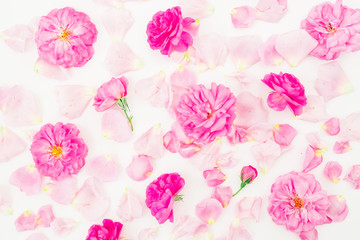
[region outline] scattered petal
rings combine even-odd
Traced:
[[[318,238],[318,233],[316,229],[314,227],[312,230],[308,231],[302,231],[299,235],[300,239],[303,240],[317,240]]]
[[[323,159],[323,157],[321,149],[313,147],[314,146],[308,145],[308,146],[306,150],[305,157],[303,165],[303,169],[302,172],[306,173],[310,171],[318,166],[322,163]]]
[[[26,211],[17,218],[15,222],[15,227],[18,232],[33,230],[37,227],[37,215],[29,211]]]
[[[297,130],[291,126],[287,124],[276,124],[273,131],[274,140],[276,143],[282,146],[289,146],[297,134]]]
[[[253,146],[251,149],[252,154],[256,161],[259,167],[263,173],[267,173],[265,172],[273,165],[275,161],[281,154],[281,147],[272,140],[269,140],[269,141]]]
[[[255,35],[250,36],[233,37],[229,39],[229,50],[231,58],[236,68],[240,70],[243,70],[251,66],[260,61],[260,58],[258,52],[259,47],[263,44],[262,40],[259,36]]]
[[[330,135],[332,136],[337,135],[340,131],[340,120],[337,118],[331,118],[325,122],[323,126],[324,131]]]
[[[0,153],[1,151],[0,158],[0,162],[4,162],[8,161],[19,154],[25,151],[26,149],[26,145],[24,141],[22,139],[9,129],[5,127],[0,127]]]
[[[207,170],[203,171],[203,177],[204,177],[206,181],[208,186],[217,186],[223,183],[226,179],[226,175],[222,172],[220,168],[214,167],[216,168],[210,169],[212,170]]]
[[[30,43],[34,38],[34,33],[32,28],[26,25],[20,24],[12,27],[3,31],[1,34],[2,38],[7,46],[14,50],[15,51],[20,52],[24,52],[29,48],[27,48]]]
[[[216,199],[221,203],[224,208],[229,205],[230,202],[233,196],[232,197],[233,193],[231,187],[226,186],[228,187],[216,186],[218,187],[215,187],[211,196],[211,197]]]
[[[133,194],[127,189],[126,189],[124,194],[121,196],[119,204],[117,210],[117,214],[122,222],[126,222],[131,221],[134,219],[139,218],[142,216],[143,212],[143,201],[140,201],[138,197]]]
[[[209,16],[213,13],[215,9],[214,8],[208,0],[199,0],[195,1],[189,0],[180,0],[179,3],[179,7],[180,5],[183,15],[183,16],[197,18],[204,18]]]
[[[163,137],[163,144],[165,148],[169,151],[173,153],[177,153],[180,149],[180,142],[179,140],[173,131],[168,131]]]
[[[105,14],[103,14],[102,18],[102,22],[107,32],[114,41],[122,41],[126,34],[133,24],[134,23],[134,19],[132,16],[131,12],[127,10],[124,8],[112,8],[106,10]]]
[[[25,239],[28,240],[48,240],[48,239],[44,234],[40,233],[35,233],[31,234],[28,238]]]
[[[206,223],[211,225],[212,224],[216,221],[221,214],[222,212],[222,206],[220,202],[214,198],[207,198],[202,201],[196,205],[195,211],[197,216],[199,217],[199,219]]]
[[[231,19],[234,27],[237,28],[247,28],[251,26],[256,19],[256,11],[254,8],[247,6],[243,6],[235,8],[231,11]]]
[[[160,124],[157,124],[151,128],[147,131],[135,141],[134,146],[135,150],[138,154],[142,154],[150,156],[156,159],[158,159],[162,157],[164,151],[163,142],[163,137],[162,129]]]
[[[347,152],[353,149],[351,147],[349,141],[344,141],[340,142],[336,141],[334,145],[333,150],[336,154],[342,154]]]
[[[153,169],[151,162],[152,158],[150,156],[146,155],[137,155],[139,156],[134,156],[131,163],[127,166],[126,171],[129,177],[134,180],[137,181],[142,181],[146,179],[150,176],[151,176]]]
[[[105,111],[102,118],[102,133],[104,137],[104,138],[112,140],[118,142],[124,142],[130,139],[132,135],[131,127],[129,122],[124,113],[121,109],[118,109],[114,110],[110,109],[106,111]]]
[[[324,173],[326,177],[330,180],[335,183],[338,183],[340,180],[340,176],[342,172],[342,167],[338,162],[332,161],[328,161],[324,169]]]
[[[347,216],[349,211],[347,205],[346,201],[344,197],[340,195],[331,195],[327,197],[329,199],[331,204],[329,208],[327,210],[327,216],[331,221],[336,222],[342,222]]]
[[[178,239],[184,237],[190,237],[204,233],[208,231],[208,226],[200,221],[194,217],[189,215],[185,215],[178,218],[171,232],[171,237],[174,239]]]
[[[307,104],[303,109],[303,113],[299,116],[296,117],[300,119],[311,122],[317,122],[322,121],[327,118],[326,107],[325,101],[323,97],[322,96],[308,95],[307,96]]]
[[[138,236],[138,240],[157,240],[158,238],[157,234],[158,232],[158,228],[152,229],[154,228],[148,228],[144,229],[140,231]]]
[[[54,181],[51,183],[47,183],[44,188],[44,191],[56,202],[60,204],[66,205],[71,203],[77,191],[77,182],[76,178],[72,177],[68,177],[62,180]]]
[[[355,189],[359,189],[360,187],[360,166],[359,164],[357,165],[353,165],[350,171],[344,179],[345,180],[353,184],[353,186]]]
[[[241,199],[237,206],[238,207],[238,211],[237,215],[239,219],[243,219],[252,218],[256,220],[256,222],[259,222],[260,213],[262,204],[262,198],[260,197],[245,197]]]
[[[52,207],[51,205],[44,205],[38,210],[37,225],[40,226],[46,227],[50,227],[50,225],[55,219],[55,218]]]
[[[22,167],[18,169],[12,173],[9,180],[11,184],[19,188],[28,195],[33,195],[39,193],[41,189],[42,181],[42,177],[38,171],[33,165],[29,166]]]
[[[266,42],[259,47],[259,51],[258,52],[262,62],[268,65],[281,65],[284,59],[283,58],[277,51],[275,47],[275,44],[277,36],[271,36]]]
[[[70,74],[69,70],[61,67],[60,66],[51,64],[39,58],[36,62],[34,67],[34,71],[38,74],[39,74],[45,77],[45,78],[49,78],[61,81],[67,80],[70,78]]]
[[[71,232],[73,229],[77,224],[78,223],[74,220],[69,218],[57,218],[51,223],[51,227],[57,236],[66,236],[71,233]]]
[[[10,189],[9,190],[7,186],[1,186],[0,184],[0,213],[2,213],[8,215],[12,215],[13,211],[12,210],[12,197]]]
[[[287,11],[287,0],[259,0],[259,1],[256,7],[257,13],[256,15],[258,19],[269,22],[276,22],[280,20],[285,14]]]
[[[115,159],[108,155],[104,156],[102,156],[96,157],[86,161],[85,169],[89,175],[96,178],[101,181],[105,182],[109,182],[114,181],[118,178],[119,172],[119,167]]]
[[[360,124],[359,126],[360,118],[360,112],[356,112],[351,114],[341,121],[340,126],[340,139],[352,140],[359,141],[360,139]]]
[[[252,240],[252,238],[250,234],[242,224],[239,218],[235,218],[231,223],[228,235],[226,239],[227,240]]]

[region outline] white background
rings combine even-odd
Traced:
[[[153,0],[145,2],[125,2],[124,6],[132,12],[135,22],[124,40],[143,61],[143,68],[138,71],[124,74],[130,81],[128,101],[134,114],[134,134],[131,140],[125,143],[116,143],[103,138],[100,129],[100,125],[102,113],[98,113],[89,105],[82,117],[71,121],[77,125],[89,148],[88,158],[103,154],[109,154],[117,158],[122,169],[118,181],[105,184],[106,191],[111,199],[111,208],[105,217],[118,220],[115,212],[120,197],[126,186],[141,198],[145,199],[145,188],[152,180],[163,173],[177,171],[185,178],[186,184],[182,191],[184,202],[175,204],[174,212],[175,218],[183,213],[195,215],[195,205],[203,199],[210,197],[211,188],[207,187],[200,171],[192,165],[191,159],[183,159],[178,155],[167,152],[162,159],[157,160],[152,177],[142,182],[135,182],[128,178],[124,170],[134,154],[133,143],[141,134],[155,124],[161,123],[164,133],[169,130],[173,121],[165,109],[154,108],[134,94],[134,83],[141,79],[155,74],[162,70],[169,76],[178,66],[165,56],[150,49],[146,40],[146,26],[154,13],[177,5],[177,1],[169,0]],[[84,67],[71,69],[71,79],[65,82],[44,78],[33,71],[37,56],[36,48],[25,54],[16,53],[0,41],[0,84],[8,86],[19,84],[35,93],[41,102],[43,113],[43,123],[71,122],[59,114],[54,94],[57,85],[68,84],[80,84],[96,88],[113,77],[104,69],[104,59],[111,41],[101,22],[101,18],[106,9],[88,0],[31,0],[0,0],[0,31],[18,24],[27,24],[35,18],[46,14],[53,9],[70,6],[89,15],[98,29],[98,39],[94,46],[95,50],[94,56]],[[244,196],[259,196],[264,199],[259,224],[252,220],[244,222],[254,239],[299,239],[296,235],[273,223],[267,211],[270,188],[276,177],[294,170],[300,171],[307,143],[304,137],[308,132],[319,131],[326,138],[321,129],[322,122],[316,124],[294,119],[288,111],[278,113],[270,110],[270,124],[288,123],[295,127],[299,133],[292,145],[292,149],[281,156],[267,174],[260,173],[258,179],[242,191],[223,212],[222,216],[211,228],[214,237],[226,236],[230,222],[235,216],[236,203]],[[324,1],[316,0],[288,0],[288,14],[278,23],[269,23],[257,21],[250,29],[234,29],[231,22],[230,13],[232,8],[244,5],[255,6],[256,0],[212,0],[215,10],[213,15],[200,21],[201,26],[199,33],[216,32],[225,36],[239,36],[249,34],[258,34],[265,40],[273,34],[282,33],[299,28],[301,20],[305,18],[312,7]],[[336,138],[329,138],[328,152],[324,153],[324,163],[312,171],[323,187],[329,194],[342,194],[346,199],[350,210],[346,221],[317,227],[319,234],[319,239],[328,240],[345,238],[350,239],[359,239],[360,231],[358,224],[360,220],[360,192],[353,189],[349,183],[342,180],[336,186],[323,176],[323,169],[327,161],[338,161],[344,168],[343,177],[353,164],[359,164],[360,143],[352,143],[353,150],[343,155],[335,155],[331,149]],[[68,237],[56,237],[51,229],[39,228],[35,231],[43,232],[52,240],[62,239],[75,240],[86,238],[88,228],[96,222],[86,221],[73,207],[60,205],[54,202],[43,192],[34,196],[27,196],[14,187],[10,187],[13,198],[14,216],[0,215],[0,239],[8,239],[17,240],[26,239],[30,232],[17,233],[14,226],[15,219],[26,210],[37,211],[41,205],[52,203],[56,217],[72,217],[80,223]],[[268,89],[259,81],[266,73],[283,71],[295,74],[302,82],[306,89],[306,94],[317,94],[314,88],[314,83],[319,65],[326,62],[308,56],[297,68],[290,68],[285,62],[281,66],[271,67],[259,63],[245,71],[254,79],[252,93],[265,99]],[[359,110],[360,68],[360,53],[341,54],[338,61],[353,84],[355,92],[332,100],[327,105],[329,116],[344,117],[351,113]],[[225,66],[199,74],[199,80],[207,86],[212,82],[222,83],[230,87],[236,95],[243,91],[236,80],[224,76],[236,70],[229,59]],[[256,165],[250,154],[249,149],[255,143],[248,143],[231,148],[241,160],[237,168],[223,170],[229,179],[222,185],[231,186],[235,192],[239,185],[239,175],[241,167],[248,164]],[[9,162],[0,164],[0,185],[7,185],[10,174],[19,167],[33,163],[30,152],[26,151]],[[122,235],[136,240],[138,232],[145,227],[157,227],[157,221],[151,215],[149,210],[145,208],[143,218],[124,225]],[[160,228],[158,239],[168,239],[172,224],[167,222]],[[27,141],[28,145],[32,144],[23,132],[30,131],[37,131],[42,125],[33,128],[13,129]],[[360,0],[344,0],[344,4],[354,8],[360,8]],[[80,186],[88,176],[85,171],[81,171],[78,176]],[[4,125],[0,114],[0,125]]]

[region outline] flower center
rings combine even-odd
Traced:
[[[63,153],[62,148],[61,146],[52,146],[49,150],[51,156],[55,158],[59,158],[62,154]]]
[[[337,31],[337,29],[332,26],[330,22],[327,27],[327,31],[333,33]]]
[[[69,37],[72,33],[66,28],[65,28],[60,35],[58,35],[59,38],[64,41],[68,41],[68,35]]]
[[[209,119],[213,116],[213,112],[209,112],[211,113],[207,113],[207,119]]]
[[[295,199],[294,197],[293,200],[295,204],[295,206],[293,207],[300,209],[304,206],[303,201],[304,200],[300,198],[296,195]]]

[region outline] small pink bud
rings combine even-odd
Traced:
[[[223,183],[226,179],[226,175],[223,173],[222,173],[220,168],[216,168],[216,167],[210,170],[205,170],[203,173],[203,175],[206,181],[208,186],[217,186]]]
[[[339,178],[342,172],[342,167],[338,162],[332,161],[328,161],[324,169],[324,173],[326,177],[335,183],[337,183],[339,182],[340,178]]]
[[[244,182],[248,179],[251,178],[249,183],[253,181],[257,176],[258,173],[257,172],[256,168],[255,168],[250,165],[248,166],[246,166],[242,168],[241,173],[241,181]]]

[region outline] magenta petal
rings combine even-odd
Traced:
[[[50,227],[50,225],[55,219],[54,212],[53,214],[52,206],[50,205],[44,205],[38,210],[38,214],[37,225],[45,227]]]
[[[314,148],[310,145],[309,144],[306,150],[305,157],[303,165],[303,172],[306,173],[310,171],[315,168],[321,164],[323,160],[323,156],[321,150],[316,148]]]
[[[345,198],[340,195],[332,195],[328,196],[328,200],[329,199],[331,204],[329,208],[327,210],[327,215],[332,221],[337,222],[342,222],[347,216],[349,211],[347,205]]]
[[[131,221],[134,219],[139,218],[142,216],[143,212],[143,201],[140,201],[140,199],[129,191],[130,190],[126,189],[124,194],[121,196],[119,204],[117,210],[117,214],[122,222],[126,222]]]
[[[136,181],[140,181],[144,180],[149,177],[152,173],[153,169],[151,162],[152,158],[146,155],[137,155],[139,156],[134,156],[131,163],[127,166],[126,171],[129,177],[134,180]]]
[[[257,223],[259,220],[262,203],[262,198],[260,197],[243,197],[239,202],[237,206],[238,208],[238,213],[237,215],[239,219],[253,218],[254,219],[255,219]]]
[[[106,213],[109,208],[110,204],[110,200],[106,197],[103,191],[103,187],[100,182],[92,178],[86,180],[81,188],[77,193],[73,201],[72,200],[72,204],[83,216],[83,217],[90,221],[96,221],[102,218]]]
[[[20,24],[21,25],[16,25],[10,28],[5,30],[0,34],[6,45],[7,45],[12,49],[18,52],[25,52],[28,48],[30,41],[33,41],[34,37],[34,33],[32,28],[26,25]]]
[[[270,108],[276,111],[282,111],[286,108],[287,104],[287,103],[286,99],[282,96],[282,94],[276,92],[272,92],[274,93],[269,94],[267,99],[267,103]]]
[[[342,167],[338,162],[332,161],[328,161],[324,169],[324,173],[327,178],[335,183],[338,183],[340,180],[340,176],[342,172]]]
[[[15,227],[18,232],[33,230],[37,227],[37,215],[29,211],[26,211],[26,212],[20,215],[15,221]]]
[[[64,204],[65,205],[70,204],[74,197],[78,189],[77,188],[77,179],[73,177],[68,177],[66,178],[61,180],[55,181],[51,183],[47,183],[44,188],[44,191],[56,202],[60,204]]]
[[[241,6],[243,7],[238,7],[233,9],[231,12],[231,19],[233,24],[235,28],[247,28],[251,26],[256,19],[256,11],[254,8],[247,6]]]
[[[217,200],[213,198],[207,198],[202,201],[196,205],[195,211],[197,216],[199,217],[199,219],[208,224],[213,224],[218,218],[221,215],[222,211],[222,207],[221,203]]]
[[[0,127],[0,153],[1,151],[0,158],[0,162],[4,162],[8,161],[19,154],[25,151],[26,147],[25,143],[22,139],[9,129],[4,127]]]
[[[118,109],[114,110],[110,109],[105,111],[102,120],[101,125],[102,123],[102,133],[104,137],[104,138],[112,140],[118,142],[123,142],[127,141],[131,138],[132,134],[130,124],[124,113],[121,109]]]
[[[39,193],[41,189],[42,179],[42,177],[38,171],[34,166],[26,166],[18,169],[12,173],[9,180],[11,184],[15,186],[20,188],[20,190],[24,192],[28,195],[31,195]]]
[[[87,160],[85,167],[85,169],[89,175],[98,179],[101,181],[106,182],[114,181],[118,178],[119,172],[119,167],[115,159],[108,155],[104,156],[101,156],[97,157]]]
[[[156,159],[158,159],[162,157],[164,152],[163,141],[163,136],[162,129],[160,124],[157,124],[148,130],[135,141],[134,146],[135,150],[138,154],[142,154],[150,156]]]

